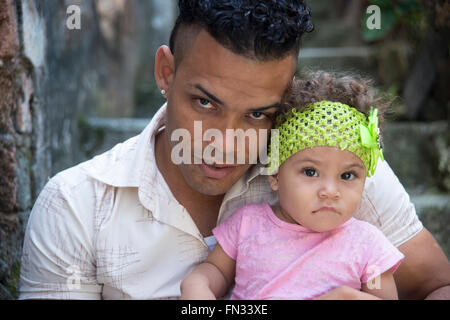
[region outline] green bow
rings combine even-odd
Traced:
[[[384,159],[381,147],[379,144],[379,138],[378,115],[378,109],[371,107],[368,118],[368,126],[361,124],[360,125],[361,144],[365,147],[370,149],[370,167],[368,168],[369,176],[373,175],[375,171],[377,164],[378,158],[381,158],[384,162]]]

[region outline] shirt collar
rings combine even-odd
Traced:
[[[142,133],[136,136],[116,145],[110,150],[93,158],[93,159],[82,164],[82,166],[89,176],[103,183],[116,187],[140,187],[144,179],[155,179],[157,171],[154,150],[155,136],[159,129],[164,123],[166,104],[164,104],[153,117]]]

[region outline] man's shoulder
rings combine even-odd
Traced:
[[[136,172],[138,169],[135,159],[139,157],[136,154],[138,150],[137,141],[139,136],[135,136],[123,142],[117,144],[112,148],[90,159],[57,173],[54,177],[50,179],[48,184],[53,185],[57,185],[66,190],[72,190],[78,188],[80,185],[96,187],[103,185],[107,185],[112,187],[123,186],[136,186],[137,177]]]
[[[151,165],[152,156],[149,145],[149,125],[142,133],[116,145],[107,151],[79,164],[59,172],[47,182],[35,203],[36,211],[47,211],[64,212],[59,208],[64,207],[77,215],[90,216],[100,209],[104,210],[115,201],[114,195],[118,189],[139,187],[143,174]]]
[[[54,176],[48,181],[47,185],[53,185],[58,186],[62,188],[69,189],[75,188],[81,184],[89,183],[93,183],[95,181],[90,176],[85,168],[85,163],[93,160],[92,158],[91,160],[84,162],[61,171]]]
[[[72,194],[78,189],[82,189],[86,190],[86,188],[94,187],[96,185],[102,185],[103,183],[97,179],[91,174],[90,169],[99,161],[98,156],[91,159],[61,171],[51,178],[46,184],[45,188],[57,188],[62,191],[67,191]],[[106,165],[109,163],[102,161]]]
[[[83,162],[59,172],[48,181],[41,192],[39,198],[44,198],[51,203],[59,200],[68,203],[82,203],[86,209],[93,203],[98,194],[105,194],[108,190],[113,191],[114,185],[107,183],[112,171],[118,170],[117,167],[121,165],[120,159],[123,158],[124,149],[129,150],[128,154],[132,153],[132,148],[133,138],[121,143],[119,143],[111,149],[89,160]]]
[[[133,167],[137,170],[135,161],[140,157],[137,155],[139,152],[139,135],[131,138],[123,142],[117,144],[109,150],[103,153],[98,155],[91,159],[80,164],[79,169],[84,171],[88,175],[97,180],[113,185],[112,181],[112,177],[116,177],[120,175],[124,175],[124,170],[127,177],[126,170],[132,171]]]
[[[50,179],[46,184],[40,193],[33,208],[37,212],[44,211],[54,213],[60,215],[67,211],[76,212],[87,214],[94,211],[95,200],[101,188],[105,189],[105,185],[89,176],[80,164],[60,172]]]

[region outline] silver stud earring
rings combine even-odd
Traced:
[[[161,92],[161,96],[162,95],[166,94],[166,90],[164,89],[163,89],[159,92]]]

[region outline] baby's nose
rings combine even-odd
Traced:
[[[340,198],[340,194],[339,189],[337,183],[336,183],[332,181],[326,181],[319,190],[318,192],[319,198],[324,199],[329,198],[335,200],[339,199]]]

